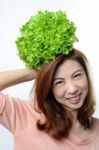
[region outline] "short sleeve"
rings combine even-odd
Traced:
[[[3,109],[5,105],[5,99],[3,95],[3,94],[0,93],[0,114],[2,114]]]
[[[29,114],[30,108],[30,104],[29,106],[27,102],[26,104],[26,101],[21,100],[17,98],[12,97],[8,95],[0,94],[0,124],[1,124],[5,127],[11,132],[14,133],[23,128],[24,128],[25,125],[29,123],[30,116]]]

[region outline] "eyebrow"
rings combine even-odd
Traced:
[[[80,72],[84,71],[82,70],[84,69],[78,69],[80,70],[76,70],[72,75],[72,76],[77,73]]]
[[[58,77],[57,77],[53,79],[53,81],[60,80],[64,80],[64,78]],[[84,71],[81,69],[78,70],[76,70],[72,75],[72,76],[77,73],[80,72]]]

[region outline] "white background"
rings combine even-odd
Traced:
[[[77,32],[76,32],[79,39],[79,43],[75,44],[75,47],[79,49],[84,52],[87,56],[90,62],[92,68],[93,76],[94,87],[96,94],[96,100],[97,102],[96,111],[94,115],[95,116],[99,118],[99,82],[98,84],[99,76],[99,24],[99,16],[98,18],[99,11],[99,7],[98,0],[8,0],[10,1],[5,0],[1,0],[0,3],[0,69],[1,71],[14,69],[24,67],[24,65],[17,55],[17,52],[15,42],[16,39],[19,34],[19,28],[28,21],[29,17],[33,15],[39,10],[49,10],[53,11],[60,10],[65,10],[67,13],[68,18],[73,21],[74,21],[77,27]],[[2,92],[9,94],[13,96],[17,96],[25,99],[25,100],[29,99],[29,92],[32,86],[33,82],[27,82],[29,83],[24,83],[20,85],[15,86],[5,90]],[[8,130],[1,126],[0,127],[0,150],[13,150],[13,138],[11,134]]]

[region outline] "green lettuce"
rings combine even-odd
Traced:
[[[38,11],[38,13],[34,16],[30,17],[29,21],[23,25],[20,29],[20,33],[21,33],[20,37],[17,37],[16,44],[18,52],[18,54],[21,60],[23,60],[25,63],[26,67],[31,68],[39,69],[42,64],[47,63],[52,60],[59,54],[64,53],[62,54],[67,54],[72,50],[74,41],[75,42],[79,40],[77,38],[75,35],[76,28],[73,22],[68,20],[66,13],[62,11],[52,12],[47,11],[41,12],[43,11]]]

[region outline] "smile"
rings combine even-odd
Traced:
[[[80,102],[80,95],[82,94],[80,94],[74,97],[66,98],[68,101],[69,102],[72,104],[76,104]]]

